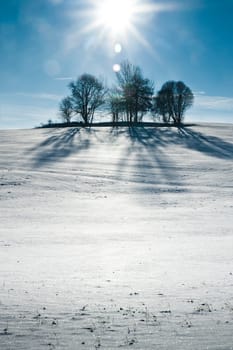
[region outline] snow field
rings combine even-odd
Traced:
[[[119,348],[152,349],[203,349],[228,350],[233,347],[233,310],[232,209],[233,125],[203,124],[182,128],[124,128],[60,129],[4,130],[0,132],[0,350],[49,349],[115,349]]]

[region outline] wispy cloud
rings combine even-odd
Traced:
[[[16,96],[21,97],[32,99],[48,100],[53,101],[59,101],[61,100],[63,96],[61,95],[49,93],[37,93],[19,92],[15,92],[17,93],[7,94],[1,94],[2,96],[4,95],[8,97],[12,96],[12,97]]]
[[[74,78],[70,77],[57,77],[54,79],[60,81],[58,80],[62,81],[71,80]]]
[[[205,91],[193,91],[193,92],[195,96],[204,95],[206,94]]]
[[[50,119],[55,120],[59,119],[59,114],[57,108],[52,108],[29,105],[21,105],[15,104],[17,105],[1,105],[0,112],[0,128],[29,128],[33,127],[38,126],[42,123],[46,123]]]
[[[49,119],[56,120],[59,118],[59,114],[58,103],[62,98],[64,96],[48,93],[40,93],[18,92],[7,94],[0,94],[0,128],[28,128],[33,127],[42,123],[46,123]]]
[[[232,115],[233,113],[233,97],[215,96],[211,96],[205,95],[201,92],[195,94],[195,106],[204,109],[219,111],[224,111],[228,112],[232,111]]]
[[[58,5],[62,3],[64,1],[62,0],[49,0],[50,3],[54,5]]]

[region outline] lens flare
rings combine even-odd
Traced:
[[[119,72],[121,70],[121,66],[118,64],[114,64],[113,67],[113,71],[115,72]]]
[[[114,46],[114,49],[115,53],[120,53],[122,51],[122,47],[120,43],[116,43]]]

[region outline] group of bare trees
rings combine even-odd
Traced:
[[[95,111],[98,108],[105,103],[105,97],[107,90],[99,79],[90,74],[83,74],[75,81],[73,81],[68,85],[71,91],[71,96],[68,96],[63,99],[60,104],[60,111],[63,119],[68,123],[69,123],[74,115],[80,115],[84,123],[88,124],[92,123]]]
[[[122,63],[120,71],[116,73],[117,82],[117,86],[112,89],[108,97],[109,107],[112,117],[113,122],[126,121],[130,123],[136,123],[141,122],[144,114],[151,110],[152,106],[152,102],[154,87],[153,82],[148,79],[144,78],[141,69],[137,66],[133,65],[127,61]]]
[[[68,123],[77,115],[85,125],[92,124],[95,112],[102,107],[103,115],[110,112],[113,123],[126,122],[130,124],[142,122],[144,115],[149,112],[155,117],[166,123],[174,123],[178,124],[183,121],[186,110],[192,106],[194,98],[193,94],[190,88],[180,81],[167,81],[158,92],[154,96],[154,82],[144,77],[140,67],[134,65],[127,61],[122,62],[120,71],[116,73],[116,85],[110,89],[105,86],[102,80],[90,74],[82,74],[76,81],[72,81],[68,86],[71,92],[70,96],[64,98],[61,102],[59,107],[63,120]]]

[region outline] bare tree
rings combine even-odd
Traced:
[[[179,124],[183,121],[186,110],[192,106],[194,99],[193,93],[190,88],[180,81],[177,82],[173,81],[169,81],[162,85],[161,90],[156,94],[158,95],[154,98],[153,105],[153,109],[154,113],[162,116],[164,122],[170,122],[172,121]]]
[[[124,105],[124,108],[128,123],[137,122],[142,120],[144,114],[151,109],[152,103],[152,97],[154,88],[153,86],[153,82],[148,79],[144,78],[141,69],[137,66],[132,65],[129,61],[124,61],[121,65],[121,70],[116,73],[119,89],[121,92],[121,100]]]
[[[59,106],[59,108],[61,115],[62,118],[65,122],[70,123],[73,113],[73,106],[71,97],[66,97],[64,98],[63,98]]]
[[[116,123],[120,121],[124,121],[124,107],[125,105],[124,100],[117,88],[114,88],[108,91],[107,107],[111,114],[113,123]]]
[[[83,74],[75,81],[73,81],[68,85],[71,90],[73,106],[75,113],[79,114],[82,118],[85,124],[90,124],[93,120],[94,114],[97,108],[104,104],[104,99],[106,92],[106,90],[102,82],[94,76],[90,74]]]

